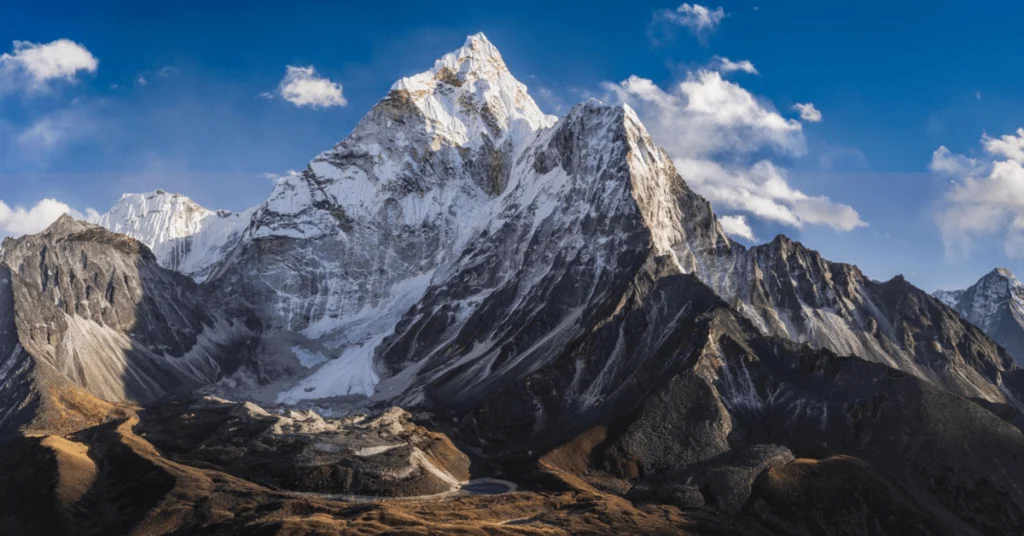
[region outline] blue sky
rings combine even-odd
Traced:
[[[758,73],[720,73],[724,85],[756,97],[758,107],[788,122],[774,127],[799,140],[757,142],[737,153],[735,145],[685,155],[703,161],[724,158],[730,173],[746,176],[762,158],[775,165],[792,191],[829,200],[795,224],[711,199],[721,214],[743,218],[759,242],[784,232],[835,260],[856,263],[871,277],[884,280],[900,272],[925,289],[968,285],[996,265],[1023,273],[1024,196],[1018,197],[1014,139],[992,145],[1024,125],[1024,42],[1016,37],[1024,6],[1011,2],[990,3],[984,11],[962,2],[757,2],[707,2],[708,25],[694,24],[693,10],[672,2],[518,2],[470,9],[465,2],[291,3],[181,1],[170,4],[131,2],[59,2],[6,9],[0,20],[0,53],[9,55],[0,79],[0,200],[8,207],[30,208],[49,197],[84,213],[89,208],[104,211],[124,192],[162,188],[183,193],[210,208],[242,209],[265,200],[273,185],[266,175],[303,167],[312,156],[343,138],[396,79],[428,69],[437,57],[460,46],[467,35],[483,30],[546,112],[560,114],[585,97],[637,99],[619,83],[634,75],[677,97],[679,84],[700,76],[715,56],[752,62]],[[15,70],[17,40],[41,45],[67,38],[87,50],[99,64],[40,85]],[[342,87],[344,106],[298,107],[279,95],[287,66],[314,66],[316,75]],[[651,131],[676,159],[692,130],[678,135],[669,122]],[[823,114],[820,123],[801,119],[796,103],[810,103]],[[819,223],[848,205],[857,217],[844,223]],[[641,115],[647,123],[662,121],[672,110],[651,109]],[[757,137],[761,122],[726,133]],[[935,160],[938,148],[948,147],[948,158]]]

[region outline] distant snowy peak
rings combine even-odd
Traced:
[[[133,237],[147,245],[153,252],[162,266],[191,276],[198,281],[204,280],[212,267],[237,241],[251,220],[252,210],[236,213],[223,210],[214,211],[204,208],[185,196],[158,190],[148,193],[125,194],[108,212],[101,216],[99,224],[112,231]]]
[[[959,312],[966,318],[986,331],[1000,320],[999,316],[1004,313],[1019,314],[1023,309],[1021,299],[1024,295],[1024,287],[1010,271],[1004,268],[996,268],[984,276],[976,283],[967,289],[954,291],[937,291],[933,295]]]
[[[955,308],[958,301],[963,294],[963,290],[938,290],[933,293],[933,296],[946,305],[952,308]]]
[[[933,295],[956,310],[963,317],[980,328],[993,339],[1009,351],[1019,364],[1024,364],[1024,285],[1006,268],[997,268],[984,276],[976,283],[967,289],[955,291],[937,291]]]

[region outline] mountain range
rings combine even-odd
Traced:
[[[5,240],[0,253],[0,423],[8,482],[0,485],[0,526],[21,533],[232,533],[377,532],[400,526],[419,532],[791,534],[1017,534],[1024,525],[1022,406],[1020,282],[999,269],[968,290],[930,295],[898,276],[881,283],[783,236],[749,249],[726,236],[710,204],[690,188],[631,108],[588,99],[560,118],[544,115],[486,37],[478,33],[423,73],[397,81],[345,139],[297,172],[280,178],[266,203],[240,213],[207,210],[180,194],[126,194],[95,225],[63,217],[41,234]],[[27,510],[1,499],[23,494]],[[499,487],[496,495],[477,492],[483,482]],[[368,496],[417,500],[367,502]]]

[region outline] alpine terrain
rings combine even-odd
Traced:
[[[994,272],[966,291],[932,296],[899,277],[875,282],[854,266],[834,263],[784,235],[750,249],[727,238],[709,203],[692,190],[631,108],[588,99],[560,118],[544,114],[482,33],[419,74],[399,80],[340,143],[314,157],[302,171],[280,178],[267,201],[242,213],[207,210],[180,194],[127,194],[94,225],[63,217],[41,234],[6,240],[0,253],[0,456],[0,529],[17,534],[304,534],[309,533],[520,534],[1019,534],[1024,528],[1024,376],[1013,359],[1021,355],[1019,283],[1006,271]]]

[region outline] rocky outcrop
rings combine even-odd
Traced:
[[[251,403],[237,403],[208,397],[202,399],[161,405],[145,411],[135,431],[179,462],[216,468],[251,481],[287,490],[342,496],[402,497],[437,495],[456,492],[462,483],[469,480],[469,458],[455,447],[445,436],[414,424],[410,414],[398,408],[392,408],[372,417],[360,415],[340,420],[323,418],[311,411],[290,411],[283,415],[273,414]]]

